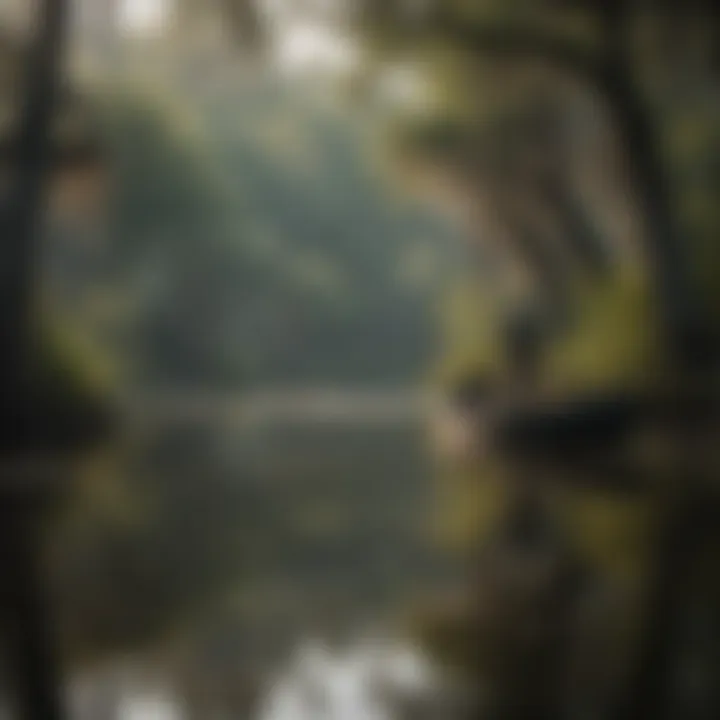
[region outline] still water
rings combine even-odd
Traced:
[[[284,663],[268,676],[253,707],[240,714],[229,712],[210,712],[204,717],[221,719],[232,718],[255,720],[398,720],[409,716],[431,720],[448,717],[450,696],[440,674],[428,659],[410,643],[379,636],[367,636],[341,648],[311,638],[299,643]],[[69,699],[73,718],[80,720],[99,718],[117,720],[188,720],[196,716],[166,674],[131,667],[89,677],[73,686]]]
[[[364,401],[356,414],[351,404],[325,398],[304,415],[302,404],[260,403],[251,414],[236,412],[227,403],[214,415],[201,403],[193,413],[170,412],[150,430],[144,429],[136,450],[139,479],[158,486],[158,494],[169,507],[197,508],[197,515],[216,513],[213,527],[199,529],[199,544],[216,535],[218,544],[205,547],[207,556],[228,555],[223,525],[241,530],[233,604],[197,618],[189,632],[169,650],[153,651],[152,659],[136,658],[75,683],[72,702],[76,720],[176,720],[248,718],[254,720],[397,720],[415,703],[414,717],[432,717],[430,700],[439,698],[436,672],[428,659],[408,641],[390,640],[418,599],[436,591],[455,573],[434,546],[432,531],[436,488],[435,468],[428,448],[425,406],[385,400],[382,406]],[[234,572],[232,560],[223,571]]]

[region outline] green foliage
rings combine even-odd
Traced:
[[[46,323],[41,335],[41,340],[37,353],[39,360],[36,372],[39,382],[56,398],[58,404],[88,406],[101,404],[106,398],[110,404],[110,397],[115,381],[115,372],[107,356],[101,353],[75,330],[67,326],[50,326]]]
[[[154,97],[118,91],[106,103],[106,137],[112,160],[113,208],[109,242],[103,254],[104,277],[94,296],[112,294],[125,300],[112,323],[100,329],[126,358],[127,373],[134,383],[233,386],[274,382],[394,382],[419,373],[432,348],[435,331],[430,312],[462,252],[450,230],[430,212],[392,191],[371,161],[364,161],[365,131],[349,128],[347,119],[313,109],[301,99],[260,87],[222,96],[199,97],[193,112]]]
[[[479,376],[498,377],[502,369],[503,350],[498,341],[499,331],[498,303],[472,278],[459,282],[448,293],[443,304],[440,321],[444,331],[442,346],[443,354],[434,373],[436,381],[446,387],[459,386],[464,380]]]
[[[475,548],[483,546],[487,540],[498,528],[506,498],[502,468],[488,466],[480,468],[476,466],[443,473],[438,480],[435,520],[434,540],[447,554],[463,557],[473,554]]]
[[[633,273],[627,273],[607,283],[586,289],[577,300],[571,329],[557,342],[552,344],[548,352],[547,367],[548,380],[553,386],[567,390],[651,387],[661,377],[664,365],[664,353],[661,341],[657,308],[648,293],[645,283]]]

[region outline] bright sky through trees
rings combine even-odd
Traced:
[[[271,31],[274,58],[280,70],[285,73],[310,70],[314,72],[326,70],[336,73],[350,72],[356,67],[360,59],[357,44],[329,23],[327,18],[290,11],[293,5],[283,1],[269,0],[264,5],[264,17]],[[124,32],[133,36],[151,36],[161,32],[173,10],[175,0],[122,0],[119,9],[119,22]]]
[[[162,30],[172,9],[173,0],[122,0],[119,11],[119,21],[123,29],[131,34],[146,35],[156,34]]]
[[[280,69],[286,72],[297,70],[327,70],[340,73],[351,72],[357,65],[360,59],[360,55],[357,45],[350,39],[323,25],[307,22],[307,23],[298,22],[279,28],[276,37],[275,57]]]

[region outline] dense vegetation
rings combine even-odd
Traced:
[[[66,311],[87,325],[89,314],[96,339],[110,344],[132,386],[239,387],[254,385],[403,384],[419,379],[428,366],[436,334],[433,312],[440,294],[457,267],[462,249],[457,237],[433,213],[391,187],[374,157],[368,126],[353,127],[334,111],[313,110],[310,102],[270,85],[163,100],[149,91],[118,90],[101,99],[111,174],[110,225],[87,243],[77,232],[54,245],[52,281],[60,291],[74,296]]]
[[[717,23],[705,0],[682,12],[679,4],[616,0],[432,2],[368,2],[344,16],[313,5],[301,20],[352,34],[372,61],[356,79],[361,95],[400,63],[425,88],[427,102],[414,107],[394,138],[406,163],[467,213],[478,247],[472,267],[448,231],[418,204],[392,192],[367,151],[375,122],[370,104],[356,115],[314,109],[304,94],[235,72],[235,64],[199,44],[191,53],[156,53],[169,94],[104,88],[98,103],[110,190],[102,222],[74,219],[53,229],[56,241],[47,257],[47,306],[57,328],[74,328],[114,359],[122,392],[157,388],[226,390],[273,383],[400,383],[415,377],[432,361],[433,313],[452,274],[442,384],[456,400],[454,429],[465,452],[444,475],[449,508],[445,539],[473,565],[464,596],[418,623],[431,648],[478,688],[481,716],[527,720],[583,715],[603,717],[714,717],[717,713],[718,584],[713,569],[718,553],[717,340]],[[75,505],[53,550],[71,649],[79,656],[148,640],[226,591],[248,613],[251,576],[271,583],[254,598],[263,611],[289,589],[294,612],[306,603],[289,585],[335,576],[369,607],[419,559],[416,533],[368,529],[386,510],[418,512],[422,503],[384,443],[407,449],[406,438],[332,437],[334,448],[322,447],[322,473],[304,454],[313,438],[277,440],[293,463],[265,472],[219,443],[227,427],[181,425],[169,433],[145,434],[140,445],[117,449],[109,464],[120,477],[103,483],[96,467],[90,495]],[[247,62],[257,62],[267,38],[251,1],[227,2]],[[11,317],[6,385],[14,393],[26,348],[22,322]],[[13,240],[32,237],[32,197],[9,220]],[[193,23],[223,10],[187,0],[179,6]],[[305,481],[268,500],[267,487],[287,472]],[[358,561],[380,556],[380,541],[403,550],[392,564]],[[357,561],[367,590],[344,574]],[[38,172],[27,176],[28,194],[39,198]],[[354,465],[338,470],[335,448]]]

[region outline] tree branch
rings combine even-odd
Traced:
[[[579,77],[596,85],[602,84],[605,71],[604,59],[600,53],[590,50],[580,43],[564,36],[542,32],[528,26],[504,24],[484,25],[474,24],[457,18],[441,17],[434,21],[432,30],[456,45],[474,53],[480,53],[487,56],[538,61],[543,62],[562,72]]]
[[[542,62],[585,83],[601,97],[606,104],[627,160],[627,169],[645,224],[644,241],[657,297],[662,313],[670,355],[680,368],[688,368],[712,361],[712,339],[708,337],[702,305],[692,281],[687,250],[683,245],[676,214],[672,205],[668,179],[651,115],[643,100],[641,89],[634,84],[624,53],[618,50],[622,41],[622,16],[614,11],[617,3],[613,2],[603,25],[607,36],[606,48],[593,50],[569,38],[518,25],[478,25],[453,17],[436,18],[433,29],[453,43],[477,55]]]
[[[568,279],[561,264],[553,253],[541,231],[534,228],[514,210],[502,207],[500,214],[500,221],[505,231],[505,239],[511,245],[513,257],[529,270],[543,297],[558,311],[566,311],[568,302]]]
[[[232,31],[235,37],[251,49],[256,49],[262,44],[263,28],[259,11],[254,0],[221,0],[222,8],[232,26]]]
[[[588,213],[565,182],[550,179],[537,185],[538,196],[544,201],[560,224],[561,238],[564,244],[586,272],[595,277],[605,277],[609,274],[611,267],[610,253]]]

